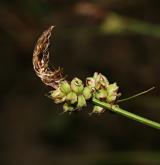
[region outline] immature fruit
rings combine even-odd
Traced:
[[[114,84],[110,84],[107,89],[107,96],[106,100],[108,103],[112,103],[112,102],[116,101],[117,97],[119,94],[117,93],[119,88],[116,83],[112,83]]]
[[[66,101],[68,101],[72,104],[73,104],[77,102],[77,96],[75,92],[71,92],[67,94],[69,95],[66,96]]]
[[[98,106],[95,105],[93,108],[92,114],[93,113],[100,114],[104,112],[104,109],[102,107]]]
[[[105,89],[101,89],[98,91],[97,92],[95,95],[96,98],[102,100],[106,99],[107,97],[107,90]]]
[[[70,105],[66,103],[63,105],[63,108],[64,112],[70,112],[74,110],[74,108]]]
[[[77,108],[81,108],[87,105],[86,102],[86,101],[83,95],[79,95],[78,97]]]
[[[56,103],[61,103],[65,101],[66,97],[64,93],[60,90],[60,88],[57,89],[52,91],[51,92],[51,97],[54,101]]]
[[[62,81],[60,84],[60,89],[63,93],[68,94],[71,90],[69,83],[66,81]]]
[[[77,94],[81,94],[83,92],[84,86],[82,80],[78,79],[79,78],[74,78],[71,82],[71,89]]]
[[[90,99],[92,95],[92,91],[90,87],[85,87],[83,91],[83,94],[86,100],[89,100]]]

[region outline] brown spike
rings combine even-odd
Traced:
[[[49,49],[51,33],[54,26],[50,26],[46,31],[45,30],[39,38],[35,46],[33,54],[33,67],[37,75],[41,79],[43,83],[54,88],[55,89],[57,89],[59,85],[59,82],[63,80],[64,78],[64,76],[62,74],[62,70],[59,66],[59,68],[54,70],[50,70],[48,65],[49,61],[49,53],[48,49]]]

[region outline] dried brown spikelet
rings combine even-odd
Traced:
[[[48,62],[49,64],[49,53],[48,49],[50,44],[50,39],[52,30],[54,27],[55,26],[50,26],[46,31],[45,30],[39,38],[35,46],[33,54],[33,67],[37,75],[41,79],[43,83],[54,88],[55,89],[57,89],[59,86],[60,80],[61,82],[64,78],[64,76],[62,74],[62,69],[60,67],[57,69],[53,70],[49,69]]]

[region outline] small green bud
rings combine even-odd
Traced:
[[[83,95],[79,95],[78,97],[78,101],[77,106],[79,108],[81,108],[87,105],[86,102],[86,101]]]
[[[74,110],[74,108],[70,105],[66,103],[63,105],[63,108],[64,112],[68,112],[69,111],[70,112]]]
[[[86,100],[90,99],[92,95],[92,91],[90,87],[85,87],[83,91],[83,94]]]
[[[108,103],[114,102],[116,100],[117,96],[119,96],[118,92],[117,94],[119,88],[116,83],[112,83],[114,84],[110,84],[107,88],[107,98],[106,99]]]
[[[64,93],[60,90],[60,88],[57,89],[52,91],[51,92],[51,97],[54,101],[54,102],[58,104],[59,103],[61,103],[65,101],[66,97]]]
[[[75,93],[80,94],[83,92],[84,87],[83,83],[80,79],[76,78],[74,78],[71,82],[71,88]]]
[[[106,99],[107,95],[107,90],[103,89],[101,89],[98,91],[97,92],[95,95],[96,98],[99,99]]]
[[[62,81],[60,84],[60,89],[63,93],[68,94],[71,90],[69,83],[66,81]]]
[[[68,101],[72,104],[76,103],[77,101],[77,96],[75,92],[71,92],[67,94],[66,99]]]
[[[92,110],[91,115],[93,113],[100,114],[104,112],[105,111],[102,107],[98,106],[94,106],[93,108],[93,112]]]

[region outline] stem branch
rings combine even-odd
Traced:
[[[94,104],[95,104],[111,111],[121,115],[127,117],[131,119],[139,122],[145,125],[147,125],[154,128],[159,129],[160,129],[160,123],[156,122],[153,121],[143,117],[137,115],[133,113],[132,113],[120,108],[116,105],[112,105],[105,102],[99,101],[98,99],[94,98],[92,100]]]

